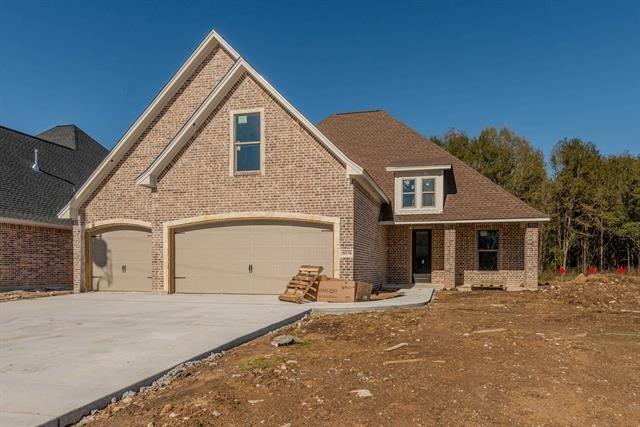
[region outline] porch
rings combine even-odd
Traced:
[[[487,223],[429,224],[396,224],[387,226],[387,286],[400,288],[431,287],[438,289],[450,289],[469,290],[473,287],[480,286],[498,287],[509,290],[537,289],[538,271],[538,224],[523,222],[493,222]]]

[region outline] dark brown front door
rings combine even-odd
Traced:
[[[422,230],[413,230],[412,239],[412,278],[415,283],[427,283],[431,282],[431,230],[427,229]]]

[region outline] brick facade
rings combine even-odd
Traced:
[[[152,291],[163,292],[165,283],[165,244],[164,225],[169,222],[210,215],[262,212],[311,215],[338,218],[340,224],[338,250],[340,278],[367,281],[379,286],[385,283],[407,284],[411,282],[411,231],[413,226],[379,225],[380,204],[372,199],[366,191],[347,177],[345,167],[249,74],[245,73],[158,177],[156,188],[152,189],[136,184],[136,179],[152,162],[177,133],[232,65],[232,57],[220,47],[208,56],[80,208],[73,229],[74,288],[79,291],[83,275],[83,237],[86,224],[109,220],[134,220],[151,224],[152,244]],[[451,287],[489,277],[505,281],[510,286],[519,286],[526,282],[531,288],[537,280],[537,232],[516,224],[495,224],[501,231],[500,272],[477,272],[475,245],[476,225],[429,226],[432,230],[432,282]],[[264,169],[262,173],[235,175],[230,173],[232,158],[231,124],[234,111],[260,109],[264,126]]]
[[[151,125],[79,211],[79,219],[74,226],[75,289],[79,291],[82,278],[82,228],[84,224],[113,219],[129,219],[149,222],[152,226],[152,289],[158,292],[163,291],[163,223],[197,216],[262,211],[298,213],[336,217],[340,220],[340,250],[353,253],[354,230],[353,219],[355,214],[378,220],[379,205],[369,205],[375,212],[360,208],[355,213],[354,198],[358,193],[346,175],[345,167],[317,141],[273,98],[255,81],[247,75],[240,80],[158,178],[157,188],[152,190],[135,183],[135,179],[154,159],[231,65],[228,53],[217,49],[194,74],[155,121]],[[262,108],[264,121],[265,167],[264,174],[229,176],[232,111]],[[372,243],[376,256],[367,258],[372,266],[360,269],[357,277],[382,281],[384,276],[384,239],[378,235]],[[347,279],[354,278],[353,257],[340,257],[340,277]],[[364,258],[359,251],[353,256]],[[379,233],[385,232],[376,224]]]
[[[497,282],[511,289],[526,288],[533,289],[537,288],[538,272],[538,230],[536,224],[513,223],[481,223],[477,224],[463,224],[439,226],[388,225],[387,256],[387,283],[404,284],[411,283],[411,230],[418,227],[432,229],[432,283],[448,288],[471,285],[477,282]],[[498,230],[499,236],[498,271],[478,271],[477,236],[479,230]]]
[[[0,223],[0,289],[28,287],[70,287],[72,283],[72,245],[71,230],[35,226]]]
[[[378,285],[386,284],[387,246],[387,232],[388,228],[379,224],[380,204],[373,201],[359,185],[355,185],[354,212],[354,240],[353,245],[354,269],[353,276],[354,280],[362,281]]]

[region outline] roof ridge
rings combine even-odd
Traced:
[[[12,132],[43,142],[45,142],[52,145],[70,150],[74,151],[73,150],[72,148],[47,140],[37,136],[31,135],[29,134],[6,126],[0,125],[0,128],[4,129],[8,131]]]
[[[385,111],[381,109],[371,109],[369,110],[361,110],[351,111],[341,112],[330,114],[333,116],[345,115],[360,114],[377,112],[381,112],[385,113]]]

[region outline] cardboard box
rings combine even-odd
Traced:
[[[321,280],[319,283],[317,301],[322,302],[353,302],[368,301],[372,292],[372,285],[368,283],[327,278],[327,280]]]

